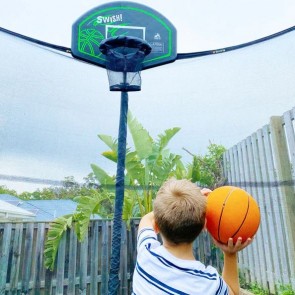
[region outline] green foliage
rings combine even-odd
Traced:
[[[268,295],[269,293],[269,292],[262,288],[259,284],[255,283],[248,283],[245,277],[244,272],[243,274],[240,270],[239,272],[239,279],[241,288],[242,288],[249,291],[250,292],[256,295]]]
[[[45,258],[45,267],[53,271],[54,265],[59,243],[64,233],[70,228],[74,227],[78,240],[82,241],[88,231],[89,224],[91,216],[96,215],[99,213],[101,217],[107,218],[112,215],[113,209],[114,193],[111,193],[104,191],[93,190],[91,196],[79,196],[74,199],[78,203],[76,211],[72,214],[67,215],[59,217],[52,222],[51,221],[46,241],[44,254]]]
[[[154,142],[147,130],[144,129],[142,125],[138,122],[136,118],[133,118],[129,111],[128,118],[128,124],[129,130],[132,136],[136,151],[139,160],[147,159],[148,158],[153,154],[153,150]]]
[[[194,171],[191,166],[185,167],[181,160],[181,156],[171,153],[167,147],[171,139],[179,132],[180,128],[173,128],[165,130],[163,133],[158,135],[156,139],[152,138],[149,133],[129,111],[128,118],[128,126],[134,145],[134,151],[131,147],[127,147],[125,164],[126,168],[125,179],[125,183],[126,187],[125,194],[123,212],[123,218],[128,224],[131,217],[144,215],[152,210],[152,202],[159,186],[169,177],[182,178],[192,178],[192,173],[196,182],[198,176],[196,163],[193,165]],[[115,175],[109,176],[102,168],[97,165],[91,165],[93,172],[103,189],[110,190],[115,184]],[[104,157],[114,162],[117,162],[117,140],[107,135],[97,135],[110,149],[101,153]]]
[[[204,157],[193,155],[192,162],[186,165],[182,161],[180,155],[171,153],[167,146],[172,139],[181,129],[177,127],[165,130],[154,139],[150,135],[146,129],[135,119],[129,111],[128,118],[128,126],[135,148],[127,147],[126,151],[125,168],[125,185],[124,200],[122,218],[129,228],[131,218],[143,216],[152,210],[152,202],[155,197],[157,191],[164,181],[172,177],[179,179],[187,178],[194,182],[200,182],[208,187],[214,185],[221,177],[220,164],[221,154],[225,149],[220,146],[214,145],[210,145],[209,150],[209,154]],[[92,172],[88,177],[86,183],[87,191],[77,190],[73,179],[67,179],[67,183],[71,183],[78,203],[77,210],[73,213],[71,221],[62,219],[58,220],[49,231],[50,240],[46,246],[45,254],[46,256],[46,267],[52,269],[54,266],[54,261],[61,233],[74,224],[74,228],[80,241],[84,238],[87,231],[90,219],[93,214],[97,214],[102,217],[111,218],[113,215],[113,210],[115,198],[115,175],[110,175],[102,168],[95,164],[91,164]],[[102,156],[113,162],[117,163],[117,155],[118,145],[117,140],[108,135],[100,134],[99,139],[105,143],[109,150],[103,152]],[[212,172],[204,171],[207,169],[212,169]],[[99,189],[97,185],[99,182]]]
[[[253,294],[260,295],[268,295],[269,293],[270,292],[264,289],[256,283],[253,284],[251,284],[250,287],[249,291],[253,293]]]
[[[199,162],[200,168],[200,183],[205,185],[213,189],[222,184],[224,180],[222,176],[222,156],[226,149],[221,145],[210,143],[207,154],[204,155],[206,156],[201,156],[197,157]]]
[[[265,289],[257,283],[248,283],[244,275],[240,272],[239,274],[239,278],[241,287],[242,288],[256,295],[266,295],[270,294],[268,290]],[[276,290],[277,290],[276,294],[279,295],[295,295],[295,293],[291,285],[284,285],[280,284],[282,285],[276,285]]]
[[[115,178],[114,176],[112,177],[107,174],[103,169],[96,165],[92,164],[91,167],[96,178],[99,181],[100,185],[105,186],[114,186],[115,184]]]
[[[55,269],[54,268],[55,261],[58,248],[60,241],[64,233],[67,229],[72,227],[73,220],[73,216],[71,215],[67,215],[58,218],[53,221],[50,226],[50,230],[48,232],[46,241],[45,246],[44,257],[45,255],[45,267],[50,269],[51,270]]]
[[[40,200],[63,199],[73,199],[77,196],[92,195],[98,187],[98,182],[96,178],[92,172],[86,177],[84,178],[84,182],[81,186],[72,176],[65,177],[64,181],[62,182],[62,186],[54,186],[41,189],[37,189],[36,191],[30,192],[26,192],[18,193],[14,190],[9,189],[5,186],[0,186],[0,194],[9,194],[17,197],[23,200]]]
[[[281,285],[279,286],[278,295],[295,295],[295,291],[293,290],[291,285]]]
[[[207,152],[204,156],[198,155],[194,155],[190,152],[184,148],[184,150],[191,154],[194,158],[194,164],[195,162],[197,167],[198,171],[196,172],[198,176],[200,186],[206,187],[212,189],[214,189],[224,184],[225,179],[222,176],[222,159],[223,155],[226,150],[225,146],[215,144],[210,142],[209,146],[207,148]]]
[[[59,199],[58,196],[58,192],[53,191],[52,188],[43,188],[42,190],[38,189],[36,191],[32,192],[22,192],[18,197],[23,200],[42,200],[55,199]],[[58,191],[60,191],[59,188]]]
[[[14,190],[8,189],[6,186],[2,185],[0,187],[0,194],[9,194],[15,196],[17,195],[17,192]]]
[[[259,295],[268,295],[269,293],[269,291],[264,289],[256,283],[252,284],[251,283],[248,289],[248,290],[254,294]],[[295,294],[294,290],[293,290],[291,285],[280,285],[277,289],[277,290],[276,294],[279,295],[295,295]]]

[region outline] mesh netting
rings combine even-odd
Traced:
[[[151,48],[149,44],[145,41],[141,39],[133,37],[123,36],[111,38],[105,40],[101,43],[100,48],[101,52],[106,56],[106,66],[108,73],[109,83],[111,91],[137,91],[141,90],[141,77],[140,73],[145,56],[151,52]]]

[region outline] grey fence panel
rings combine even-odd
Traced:
[[[274,258],[274,265],[276,265],[277,272],[276,274],[276,278],[280,278],[281,283],[285,285],[285,284],[289,283],[290,273],[288,267],[285,267],[288,265],[287,252],[287,248],[285,226],[283,221],[282,208],[282,202],[280,201],[279,192],[278,186],[275,185],[278,181],[274,160],[273,156],[274,152],[273,146],[274,142],[272,141],[270,129],[269,125],[266,125],[263,129],[264,136],[265,142],[265,153],[268,173],[269,185],[268,183],[269,191],[269,197],[271,205],[272,215],[272,219],[274,232],[273,233],[276,238],[273,242],[276,248],[282,250],[278,252]]]
[[[247,145],[247,141],[245,140],[241,142],[240,147],[240,153],[241,151],[240,157],[242,157],[242,161],[243,171],[244,177],[243,178],[244,184],[242,184],[241,188],[246,189],[244,190],[249,191],[249,186],[246,181],[250,178],[250,170],[248,152]],[[260,272],[255,269],[255,262],[256,262],[254,258],[254,247],[248,247],[245,251],[244,253],[247,257],[248,266],[250,279],[251,281],[255,281],[258,280]]]
[[[252,246],[244,250],[248,252],[250,248],[250,254],[253,260],[251,262],[250,268],[252,273],[254,273],[254,281],[258,281],[261,282],[263,287],[266,288],[267,284],[265,273],[266,265],[265,260],[263,255],[257,255],[263,251],[263,243],[262,239],[256,239]],[[246,179],[250,181],[247,183],[245,189],[253,196],[258,196],[257,189],[255,186],[251,186],[250,183],[254,183],[256,180],[255,166],[254,162],[253,147],[252,136],[248,136],[245,141],[244,140],[247,157],[246,165],[247,169]]]
[[[77,237],[74,231],[74,227],[70,229],[69,242],[69,255],[68,274],[68,294],[76,294],[76,274],[77,254]]]
[[[238,161],[239,165],[239,177],[240,181],[239,182],[241,183],[240,187],[245,189],[246,183],[246,164],[245,153],[243,145],[243,142],[240,142],[237,146],[237,157],[236,161]],[[250,260],[251,260],[250,251],[251,247],[247,250],[249,251],[241,252],[244,262],[245,269],[246,271],[246,277],[250,278],[249,279],[249,280],[253,280],[254,272],[252,271],[251,270],[249,266],[251,265]]]
[[[23,258],[22,251],[23,230],[23,224],[16,224],[13,239],[14,237],[12,245],[11,243],[12,249],[11,247],[12,255],[12,259],[10,271],[10,286],[11,292],[16,295],[19,288],[19,275],[21,267],[21,258]]]
[[[0,295],[14,294],[75,295],[81,294],[94,295],[107,295],[108,276],[110,260],[112,221],[95,220],[91,222],[85,240],[81,243],[77,241],[77,237],[72,228],[62,237],[58,251],[55,270],[52,272],[44,268],[44,245],[49,225],[48,223],[0,223]],[[120,279],[120,289],[118,294],[127,295],[131,294],[132,286],[132,277],[136,260],[136,247],[138,220],[132,220],[130,230],[123,226],[122,233]],[[222,271],[222,254],[212,246],[211,238],[208,233],[202,233],[195,243],[200,245],[193,250],[199,258],[206,264],[212,264]]]
[[[295,139],[294,126],[295,108],[278,117],[271,117],[269,125],[264,126],[247,138],[226,151],[223,158],[224,164],[223,171],[229,185],[231,184],[240,186],[250,193],[257,201],[260,207],[261,215],[261,224],[256,236],[254,244],[240,253],[240,265],[243,274],[249,283],[257,283],[275,293],[281,284],[286,285],[290,283],[295,290],[295,233],[294,229],[295,219],[295,195],[294,191],[295,185]]]
[[[80,247],[80,275],[79,290],[79,294],[84,295],[88,294],[87,293],[87,270],[88,242],[88,234],[86,234],[85,239],[81,242]]]
[[[21,277],[22,277],[21,283],[22,285],[22,292],[27,293],[28,293],[30,280],[30,276],[32,261],[33,240],[33,236],[34,232],[33,224],[29,224],[25,230],[26,231],[25,236],[25,245],[22,269]]]
[[[101,285],[101,294],[108,294],[108,280],[109,274],[108,276],[109,271],[110,251],[110,236],[111,236],[109,232],[109,222],[106,222],[102,224],[102,235],[101,260],[102,260],[101,267],[101,276],[102,280]]]
[[[39,223],[37,226],[37,236],[36,240],[35,253],[33,256],[34,257],[33,262],[35,266],[35,268],[32,272],[32,276],[33,286],[35,286],[35,292],[32,292],[37,295],[42,294],[46,294],[43,292],[41,292],[41,282],[43,282],[42,288],[44,288],[45,276],[45,270],[43,266],[44,264],[43,254],[44,252],[45,232],[45,223]]]
[[[269,190],[268,183],[269,183],[267,166],[266,162],[265,153],[265,147],[264,136],[261,128],[257,132],[257,146],[259,159],[260,181],[261,185],[260,205],[262,218],[261,219],[261,224],[262,230],[264,234],[263,237],[265,245],[266,267],[265,271],[266,271],[267,278],[269,289],[273,292],[275,292],[275,280],[276,282],[274,271],[276,272],[274,260],[274,256],[278,257],[277,256],[276,249],[274,248],[273,239],[273,229],[272,210],[269,195]]]
[[[120,287],[119,294],[122,295],[128,295],[130,294],[128,288],[128,279],[127,261],[128,257],[127,250],[128,250],[127,243],[127,232],[125,223],[123,224],[122,225],[121,243],[120,268],[120,277],[119,275],[120,281]]]
[[[98,294],[98,261],[98,251],[99,251],[98,247],[99,229],[97,221],[96,223],[92,223],[91,230],[91,237],[90,248],[91,246],[90,253],[91,260],[90,269],[90,294]]]
[[[2,246],[0,249],[0,294],[5,294],[7,277],[8,269],[10,247],[12,230],[12,224],[10,223],[6,223],[0,232],[0,242]]]
[[[56,278],[58,278],[56,281],[56,295],[62,295],[64,290],[64,275],[65,269],[66,243],[66,235],[63,235],[63,236],[60,241],[58,252],[57,262],[56,273]]]
[[[286,138],[283,121],[282,117],[275,116],[277,117],[271,117],[270,124],[271,131],[273,140],[273,147],[274,151],[273,155],[276,168],[279,186],[279,191],[278,189],[281,205],[282,203],[282,218],[284,223],[285,235],[287,244],[287,248],[283,250],[285,250],[289,256],[288,263],[286,266],[289,270],[291,274],[291,283],[295,289],[295,233],[294,229],[295,219],[295,198],[294,181],[291,170],[292,165],[289,153],[290,148],[288,147],[288,143]]]
[[[268,222],[267,224],[268,232],[268,236],[270,248],[270,253],[272,257],[272,267],[269,271],[274,277],[274,284],[276,279],[282,282],[281,266],[279,259],[279,255],[277,251],[278,247],[277,246],[276,226],[275,221],[273,217],[274,213],[273,199],[271,198],[273,197],[271,192],[273,184],[272,180],[270,176],[271,172],[270,166],[267,155],[269,154],[269,144],[268,137],[267,126],[265,126],[258,132],[261,132],[262,143],[263,147],[263,155],[260,156],[263,157],[263,172],[262,176],[264,191],[264,201],[266,205],[267,214],[266,214]],[[271,291],[274,292],[276,287],[271,284]],[[273,239],[274,235],[276,238]]]
[[[283,120],[285,128],[287,141],[288,143],[288,148],[290,159],[290,160],[292,167],[292,178],[295,179],[295,133],[294,129],[295,121],[295,108],[291,109],[293,110],[288,111],[283,114]],[[295,183],[293,183],[294,189],[295,187]]]
[[[232,164],[234,171],[234,179],[235,183],[241,183],[241,174],[240,167],[238,150],[238,146],[237,145],[232,148],[233,157]],[[239,258],[239,263],[242,268],[244,271],[244,275],[247,281],[250,281],[248,268],[248,264],[247,264],[245,255],[240,255]]]
[[[256,237],[257,244],[262,244],[259,255],[263,257],[264,262],[264,269],[262,269],[265,279],[266,285],[262,285],[268,287],[269,285],[269,277],[267,271],[269,267],[270,260],[271,258],[269,254],[269,244],[265,242],[268,241],[267,237],[268,235],[266,223],[262,221],[266,220],[266,208],[264,202],[264,193],[262,185],[257,185],[257,195],[253,195],[258,201],[260,207],[261,217],[261,225]],[[260,160],[259,147],[258,141],[257,134],[252,134],[252,145],[254,153],[254,159],[255,177],[258,184],[262,182],[262,177]]]

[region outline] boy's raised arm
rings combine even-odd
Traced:
[[[142,217],[142,218],[139,224],[138,230],[139,232],[142,228],[147,227],[154,227],[154,214],[155,213],[151,212],[149,213]]]
[[[238,256],[237,252],[240,251],[245,248],[252,243],[252,238],[248,238],[243,244],[241,238],[238,238],[236,244],[233,244],[233,240],[234,239],[230,238],[227,245],[222,244],[215,240],[214,241],[217,247],[218,247],[223,251],[224,255],[224,264],[222,276],[224,280],[227,284],[230,290],[230,295],[238,295],[240,289],[238,269]]]

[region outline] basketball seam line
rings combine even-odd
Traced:
[[[223,202],[222,209],[219,220],[218,227],[218,237],[219,241],[221,241],[220,236],[220,226],[223,213],[225,206],[227,200],[234,190],[236,190],[236,188],[232,188],[228,193],[228,194]]]
[[[243,220],[241,224],[237,230],[233,235],[232,238],[236,237],[235,236],[239,231],[243,225],[245,221],[248,214],[249,209],[250,205],[250,199],[248,194],[248,206]]]

